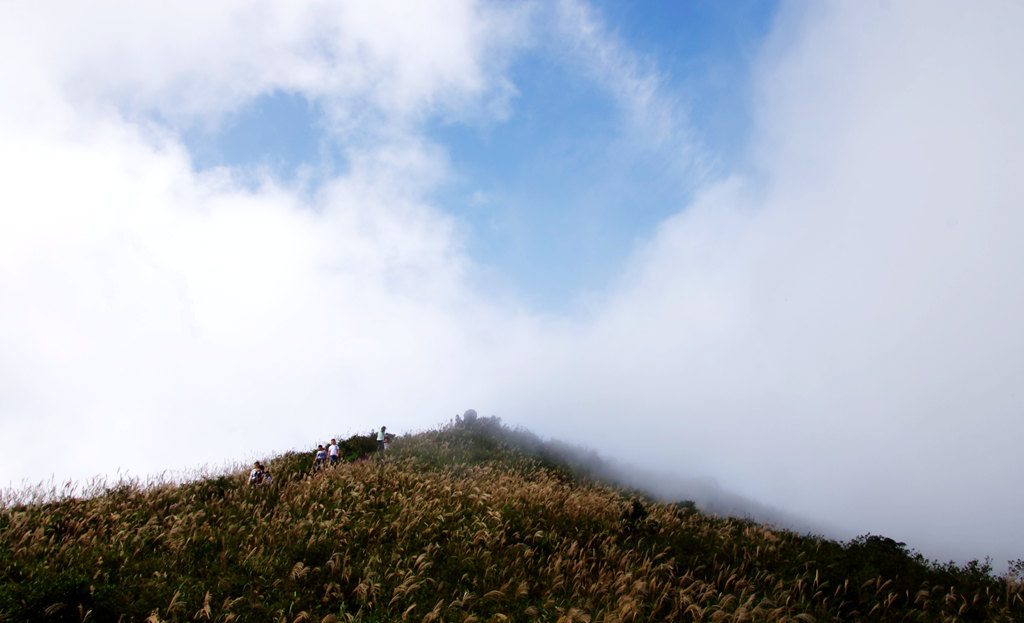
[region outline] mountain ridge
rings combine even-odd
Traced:
[[[507,428],[496,417],[455,420],[437,429],[397,438],[386,458],[372,452],[377,442],[370,436],[355,436],[342,443],[350,460],[336,468],[313,472],[310,453],[289,452],[267,462],[274,479],[270,486],[250,487],[242,470],[182,484],[120,484],[91,498],[8,505],[0,510],[0,621],[447,621],[829,621],[938,620],[1007,621],[1024,620],[1024,591],[1018,575],[994,576],[986,563],[937,564],[884,537],[867,535],[846,543],[767,527],[746,519],[713,517],[697,510],[693,501],[659,502],[647,495],[599,481],[590,464],[525,431]]]

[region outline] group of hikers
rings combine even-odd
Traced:
[[[332,438],[329,445],[325,448],[323,444],[318,445],[314,458],[313,471],[317,472],[327,467],[336,467],[340,462],[340,448],[336,439]],[[256,461],[249,475],[249,485],[254,487],[268,484],[272,481],[269,471],[260,461]],[[386,426],[382,426],[376,435],[377,451],[381,457],[388,450],[392,435],[386,431]]]
[[[334,467],[340,463],[340,448],[336,439],[332,438],[329,445],[325,448],[324,445],[320,444],[315,452],[314,459],[313,471],[319,471],[327,467]],[[382,455],[388,450],[391,439],[391,434],[386,432],[386,426],[382,426],[376,435],[377,445],[377,451]]]
[[[268,469],[262,465],[261,461],[256,461],[252,470],[251,470],[248,482],[250,486],[261,486],[270,484],[272,478]]]

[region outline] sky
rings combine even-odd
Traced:
[[[1024,212],[1024,39],[1024,7],[1015,2],[710,2],[348,2],[6,2],[0,10],[0,234],[0,485],[17,488],[41,481],[181,473],[257,458],[381,426],[403,433],[432,428],[468,408],[658,473],[711,479],[724,489],[826,526],[834,538],[881,533],[939,560],[993,557],[996,565],[1024,556],[1024,388]]]

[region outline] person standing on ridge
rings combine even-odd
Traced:
[[[335,467],[339,462],[339,447],[336,440],[332,438],[331,443],[328,449],[328,463],[331,467]]]
[[[253,468],[250,473],[249,480],[249,486],[258,486],[263,483],[264,475],[264,469],[260,462],[256,461]]]
[[[383,452],[386,448],[386,443],[387,437],[386,430],[386,426],[382,426],[380,430],[377,434],[377,446],[378,452]]]
[[[327,453],[322,444],[319,444],[316,452],[314,462],[314,471],[318,471],[322,469],[324,465],[326,459]]]

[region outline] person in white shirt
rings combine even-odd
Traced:
[[[328,462],[331,467],[336,466],[339,462],[339,447],[336,440],[332,438],[331,443],[328,449]]]
[[[264,469],[260,462],[256,461],[253,468],[250,473],[249,480],[249,486],[258,486],[263,483],[264,473]]]
[[[386,430],[386,426],[382,426],[380,430],[377,435],[377,442],[378,452],[383,452],[386,448],[386,443],[387,437]]]

